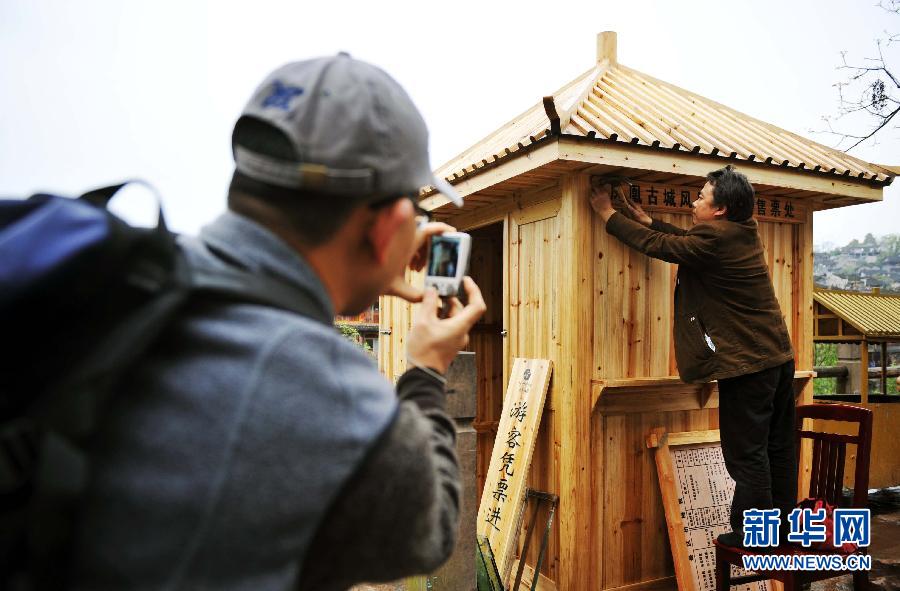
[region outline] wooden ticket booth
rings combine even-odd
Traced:
[[[900,485],[900,457],[896,452],[897,430],[900,424],[900,362],[900,295],[882,294],[878,291],[867,293],[820,289],[814,289],[813,342],[837,345],[836,366],[816,368],[818,377],[824,380],[832,379],[836,382],[833,394],[815,396],[817,401],[845,402],[869,408],[873,413],[873,433],[870,460],[869,488],[880,488]],[[845,487],[852,487],[853,476],[852,472],[845,475]],[[848,465],[854,460],[848,457]]]
[[[797,386],[804,401],[811,401],[812,337],[812,211],[880,200],[894,173],[831,149],[619,64],[615,32],[598,35],[596,63],[586,72],[438,169],[465,197],[465,206],[458,210],[439,194],[426,194],[422,204],[439,218],[474,235],[471,273],[485,294],[490,309],[473,333],[470,349],[476,352],[478,371],[478,481],[484,481],[511,363],[517,357],[552,359],[554,368],[529,477],[529,486],[559,495],[559,506],[543,571],[545,587],[564,590],[674,587],[673,568],[652,452],[644,443],[652,427],[663,427],[672,432],[718,428],[716,385],[687,385],[678,380],[671,337],[675,267],[628,249],[608,234],[589,206],[589,177],[596,174],[620,174],[636,181],[631,193],[651,215],[685,228],[691,224],[689,208],[708,172],[732,163],[750,178],[757,191],[757,215],[772,277],[797,352]],[[405,332],[412,316],[409,306],[387,298],[381,304],[380,368],[391,378],[404,371]]]

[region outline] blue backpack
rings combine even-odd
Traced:
[[[75,199],[40,193],[25,200],[0,200],[0,325],[3,333],[0,361],[0,589],[58,588],[65,584],[68,546],[78,505],[90,477],[89,445],[119,378],[146,351],[189,298],[220,299],[254,303],[309,315],[315,309],[311,293],[241,271],[199,268],[191,264],[178,245],[177,236],[167,229],[161,208],[156,228],[134,228],[107,210],[107,204],[125,183],[91,191]]]

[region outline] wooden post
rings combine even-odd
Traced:
[[[860,343],[860,394],[861,398],[860,402],[863,404],[868,404],[868,369],[869,365],[868,344],[867,340],[863,339]]]
[[[812,370],[814,363],[813,320],[813,213],[811,207],[806,212],[804,222],[797,227],[794,239],[798,253],[793,272],[795,276],[793,288],[797,293],[795,306],[795,312],[797,316],[795,332],[793,336],[796,349],[796,369],[805,370]],[[814,402],[813,391],[813,380],[809,379],[806,384],[796,404],[810,404]]]
[[[881,394],[886,396],[887,392],[887,352],[887,341],[881,343]]]
[[[851,343],[841,343],[837,344],[837,352],[838,364],[846,367],[848,371],[846,376],[843,380],[839,378],[836,388],[836,393],[844,393],[848,394],[861,393],[861,388],[860,384],[863,373],[860,360],[862,342],[853,342]]]
[[[597,34],[597,55],[596,53],[597,62],[601,62],[606,59],[610,65],[617,63],[617,33],[613,31],[605,31]]]
[[[558,312],[559,316],[559,337],[558,370],[554,377],[555,391],[560,397],[554,402],[559,421],[559,444],[565,452],[559,454],[559,495],[560,567],[557,589],[599,588],[590,570],[592,548],[590,531],[592,498],[590,473],[591,377],[593,330],[593,277],[592,214],[589,203],[589,175],[576,174],[564,177],[561,184],[559,282]]]

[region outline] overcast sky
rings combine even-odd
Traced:
[[[345,51],[385,68],[407,89],[430,125],[431,161],[435,168],[593,65],[596,35],[601,30],[617,30],[619,62],[769,122],[833,146],[834,138],[810,133],[824,127],[820,116],[836,113],[840,50],[857,60],[875,55],[874,38],[900,30],[900,21],[874,6],[875,0],[587,2],[375,2],[301,1],[205,2],[185,0],[128,1],[1,0],[0,17],[0,195],[20,195],[42,190],[70,193],[132,176],[147,179],[160,189],[171,226],[192,233],[222,210],[231,169],[230,132],[243,104],[267,72],[288,61]],[[900,179],[884,192],[885,202],[815,214],[815,241],[840,244],[865,235],[900,232]],[[877,143],[868,142],[851,153],[868,161],[900,165],[900,130],[893,129]],[[889,53],[900,70],[900,44],[894,44]]]

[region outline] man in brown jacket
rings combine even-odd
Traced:
[[[726,467],[736,484],[730,519],[733,532],[721,535],[719,541],[733,547],[743,545],[743,510],[780,508],[782,521],[779,535],[784,540],[788,532],[786,519],[796,502],[797,470],[794,443],[793,353],[787,329],[770,278],[756,222],[752,216],[755,195],[747,177],[728,166],[707,174],[707,182],[692,205],[693,227],[687,230],[650,218],[642,209],[624,198],[625,215],[613,209],[609,188],[594,182],[591,205],[606,224],[607,231],[628,246],[654,258],[679,264],[675,291],[674,332],[676,360],[681,379],[694,384],[718,380],[721,441]]]

